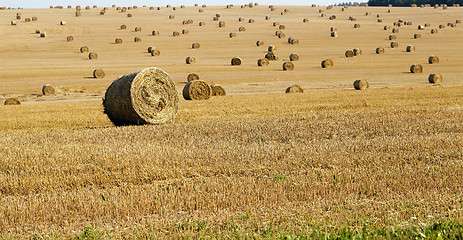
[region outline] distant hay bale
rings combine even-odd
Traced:
[[[68,42],[72,42],[74,40],[73,36],[67,36],[67,40]]]
[[[53,95],[55,94],[55,90],[54,87],[48,84],[47,84],[43,86],[42,89],[42,94],[45,95]]]
[[[418,30],[422,30],[426,27],[422,25],[418,25],[417,29],[418,27]]]
[[[416,39],[421,38],[421,34],[417,33],[414,34],[414,39]]]
[[[400,45],[398,43],[393,41],[393,42],[390,43],[391,48],[396,48]]]
[[[236,33],[232,32],[230,34],[229,32],[229,37],[232,38],[236,37]]]
[[[265,20],[270,20],[271,18],[272,17],[267,15],[265,18]]]
[[[397,28],[393,28],[392,31],[392,33],[399,33],[399,29]]]
[[[160,54],[160,50],[154,49],[153,48],[150,52],[151,56],[159,56]]]
[[[187,29],[183,29],[182,32],[182,34],[186,35],[184,34],[189,34],[189,30]]]
[[[455,23],[460,24],[461,22],[460,18],[459,20],[458,18],[455,22]]]
[[[326,59],[322,61],[321,64],[322,68],[326,68],[335,66],[334,65],[334,62],[330,59]]]
[[[278,33],[278,38],[281,38],[279,39],[284,38],[285,38],[285,34],[283,32],[279,32],[281,33]]]
[[[278,56],[276,56],[274,52],[268,52],[265,56],[265,58],[269,60],[270,61],[274,61],[279,60]]]
[[[389,36],[389,40],[395,40],[396,38],[397,37],[393,34],[390,34]]]
[[[245,31],[245,27],[241,26],[240,26],[238,30],[241,32],[244,32]]]
[[[360,48],[356,48],[353,50],[354,56],[357,56],[362,55],[362,50],[358,49]]]
[[[100,15],[105,15],[105,11],[103,9],[101,12],[100,10]]]
[[[289,42],[293,45],[295,45],[299,44],[299,40],[297,39],[293,39],[295,38],[291,39],[291,42]]]
[[[276,37],[277,36],[281,33],[283,32],[278,30],[276,31],[275,32]]]
[[[199,22],[198,25],[201,26],[205,26],[205,22]]]
[[[163,124],[169,122],[176,116],[178,109],[178,94],[173,80],[167,73],[160,69],[152,67],[141,70],[121,77],[113,82],[107,90],[103,102],[104,112],[116,126],[125,125],[158,124]]]
[[[331,33],[331,37],[337,37],[338,36],[336,31],[332,31]]]
[[[244,20],[244,18],[240,17],[238,19],[239,22],[243,22]]]
[[[15,25],[17,25],[16,21],[11,21],[10,24],[14,26]]]
[[[354,23],[354,28],[360,28],[360,24],[356,23],[355,25]]]
[[[256,43],[257,46],[261,46],[264,45],[264,41],[260,40],[259,39]]]
[[[272,45],[269,45],[268,48],[268,52],[275,52],[276,50],[276,46]]]
[[[192,64],[196,62],[196,58],[192,56],[190,56],[186,58],[186,63],[188,64]]]
[[[354,52],[351,50],[346,50],[345,55],[347,57],[353,57],[354,56]]]
[[[197,80],[201,79],[200,78],[198,74],[194,73],[190,73],[187,77],[187,82],[191,82]]]
[[[411,64],[410,71],[412,73],[422,73],[423,70],[422,65],[418,64],[413,64],[412,66]]]
[[[134,40],[134,42],[141,42],[141,37],[135,37]]]
[[[390,26],[386,25],[385,27],[384,25],[384,30],[389,30],[390,28]]]
[[[120,29],[125,30],[123,29],[127,29],[127,26],[126,25],[122,25],[121,24]]]
[[[173,15],[169,15],[169,19],[174,19],[176,17]]]
[[[211,87],[211,95],[214,96],[225,96],[226,94],[226,93],[225,89],[221,86],[217,84],[213,84],[209,87]]]
[[[287,62],[289,61],[285,62],[284,61],[282,68],[283,66],[283,70],[285,71],[289,71],[294,69],[294,64],[291,62]]]
[[[183,89],[183,96],[185,100],[205,100],[209,99],[212,93],[212,89],[211,88],[206,82],[200,80],[197,80],[187,83]]]
[[[218,19],[219,18],[221,17],[220,13],[216,13],[215,15]]]
[[[224,21],[220,21],[218,27],[219,25],[219,28],[225,27],[225,22]]]
[[[133,15],[130,13],[128,13],[127,16],[129,18],[131,18]]]
[[[239,57],[235,57],[231,59],[231,65],[236,66],[237,66],[241,65],[242,61],[243,60]]]
[[[18,100],[20,99],[14,98],[7,98],[4,103],[4,105],[19,105],[22,103]]]
[[[304,24],[305,23],[309,22],[309,19],[305,18],[303,20]]]
[[[204,9],[199,9],[198,11],[201,13],[202,12],[204,12]]]
[[[36,17],[32,17],[31,21],[32,20],[33,21],[37,21],[39,19]]]
[[[213,17],[213,21],[219,21],[220,18],[215,16]]]
[[[147,48],[147,52],[150,53],[152,53],[150,52],[156,48],[154,47],[150,46]]]
[[[370,12],[367,11],[365,14],[366,16],[370,15]]]
[[[208,7],[204,4],[200,7],[204,8]]]
[[[66,26],[66,21],[60,21],[60,25],[64,26],[65,24]]]
[[[25,18],[25,22],[31,22],[31,19],[29,18]]]
[[[159,31],[155,30],[152,31],[152,36],[156,36],[159,35]]]
[[[88,58],[91,59],[97,59],[98,58],[98,54],[94,52],[90,52],[92,53],[89,53]]]
[[[379,54],[384,54],[385,50],[383,49],[385,48],[380,47],[376,48],[376,53]]]
[[[285,90],[285,93],[303,93],[303,90],[300,85],[296,84],[293,85],[289,87]]]
[[[298,61],[299,59],[299,58],[298,54],[292,53],[289,57],[290,61]]]
[[[293,38],[291,37],[289,37],[287,41],[289,42],[287,43],[291,43],[291,42]]]
[[[431,34],[437,34],[438,32],[438,30],[436,29],[432,29],[431,32]]]
[[[16,18],[16,20],[21,20],[23,18],[19,15],[17,15]]]
[[[379,23],[384,21],[381,19],[377,19],[377,23],[378,21]]]
[[[120,44],[124,41],[120,38],[116,38],[115,40],[115,44]]]
[[[47,34],[45,33],[47,32],[41,32],[40,35],[41,38],[45,38]]]
[[[409,45],[406,47],[406,51],[409,52],[414,52],[415,50],[415,46],[411,45]]]
[[[428,59],[428,63],[431,64],[439,63],[439,58],[436,56],[430,56]]]
[[[442,82],[442,78],[443,79],[441,74],[437,73],[433,73],[429,75],[428,79],[429,83],[437,84]]]
[[[180,33],[177,31],[175,31],[171,34],[175,37],[176,36],[180,36]]]
[[[285,28],[285,25],[279,25],[279,29],[282,30],[286,29]]]
[[[95,69],[93,72],[93,77],[96,78],[104,78],[105,76],[105,72],[101,69]]]
[[[425,23],[424,26],[426,27],[430,27],[432,25],[429,23]]]
[[[335,27],[331,27],[330,30],[331,32],[336,31],[337,31],[337,28]]]
[[[269,64],[269,60],[266,58],[261,58],[260,60],[259,58],[257,62],[258,66],[268,66]]]
[[[273,25],[274,27],[279,25],[279,22],[273,22]]]
[[[142,30],[141,27],[135,27],[134,31],[136,32],[140,32]]]
[[[81,54],[82,53],[90,51],[88,50],[90,49],[86,46],[82,46],[80,49]]]
[[[193,42],[192,47],[194,49],[199,49],[200,47],[200,43],[196,43],[198,42],[194,43]]]
[[[445,25],[444,24],[440,24],[439,27],[439,29],[444,29],[445,27]]]
[[[40,29],[36,29],[35,32],[36,34],[40,34],[41,32],[41,30]]]
[[[331,15],[329,18],[329,20],[335,20],[336,19],[336,15]]]
[[[355,89],[357,90],[361,90],[369,88],[369,84],[367,80],[365,79],[361,79],[359,80],[355,80],[353,84]]]

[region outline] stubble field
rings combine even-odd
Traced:
[[[16,106],[0,106],[0,238],[63,238],[79,236],[89,238],[249,238],[322,237],[323,233],[336,235],[344,229],[355,233],[385,229],[393,236],[395,229],[409,229],[411,236],[422,236],[427,228],[438,223],[461,223],[463,219],[463,113],[462,28],[446,26],[463,17],[462,9],[349,7],[342,12],[341,7],[275,6],[275,11],[262,5],[251,8],[207,6],[201,14],[198,7],[149,9],[140,6],[123,14],[110,7],[100,16],[101,7],[82,11],[82,17],[75,17],[75,9],[4,10],[0,12],[0,31],[5,38],[0,43],[0,98],[17,97],[23,104]],[[114,127],[103,112],[101,100],[108,85],[119,76],[150,66],[160,67],[172,76],[180,94],[189,73],[196,72],[205,82],[222,84],[228,96],[214,97],[206,101],[188,101],[181,99],[179,113],[172,122],[164,125]],[[257,67],[257,60],[264,57],[270,44],[276,46],[280,59],[265,67]],[[388,37],[398,18],[412,22],[412,26],[402,26],[396,35],[399,48],[391,48]],[[282,65],[292,52],[300,56],[293,71],[282,71]],[[369,80],[370,90],[353,91],[352,82],[360,77]],[[41,86],[51,83],[57,91],[54,96],[41,96]],[[444,79],[440,85],[428,84],[429,73],[441,73]],[[284,94],[285,88],[298,83],[305,91],[301,94]],[[79,50],[83,45],[98,53],[98,59],[90,60]],[[276,38],[273,21],[285,25],[285,38]],[[360,48],[364,54],[346,59],[344,51]],[[423,74],[408,73],[411,64],[423,64]],[[97,68],[105,69],[106,78],[94,79],[91,72]],[[323,69],[319,63],[328,57],[334,61],[334,68]],[[212,19],[217,12],[227,24],[223,29]],[[155,46],[162,54],[154,57],[147,53],[148,46]],[[230,59],[237,56],[243,59],[242,66],[230,66]],[[429,55],[437,55],[441,61],[437,64],[427,64]],[[16,26],[9,25],[18,11],[23,14]],[[338,28],[338,38],[330,38],[331,26]],[[47,38],[40,38],[35,32],[36,28],[47,32]],[[415,52],[407,53],[404,48],[411,43],[417,48]],[[184,59],[195,55],[196,64],[187,65]],[[188,29],[189,33],[174,37],[171,32]],[[436,34],[429,33],[440,24],[447,25]],[[300,44],[288,44],[287,37],[297,38]],[[38,17],[38,22],[24,22],[24,17]],[[385,47],[385,54],[376,55],[376,47]],[[190,47],[195,41],[202,45],[198,50]],[[417,25],[432,24],[424,30],[418,30]],[[123,44],[114,44],[114,38],[123,38]],[[228,38],[229,32],[237,32],[236,38]],[[193,19],[193,24],[181,24],[186,19]],[[265,41],[264,46],[256,46],[256,40]],[[413,39],[414,33],[421,33],[421,39]],[[137,43],[132,40],[137,35],[143,39]],[[153,30],[159,31],[161,35],[151,36]],[[320,18],[319,9],[328,15]],[[327,20],[330,15],[336,15],[336,20]],[[133,31],[136,26],[143,28],[141,32]],[[348,21],[349,16],[356,17],[357,21]],[[126,30],[119,29],[122,24],[128,25]],[[70,34],[75,41],[65,41]],[[384,21],[378,24],[376,14]],[[247,31],[238,32],[240,25]]]

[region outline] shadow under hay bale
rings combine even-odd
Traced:
[[[214,96],[225,96],[226,94],[226,93],[225,89],[221,86],[217,84],[212,84],[211,87],[211,92],[212,90],[211,95]]]
[[[19,105],[22,103],[18,100],[20,99],[14,98],[7,98],[4,103],[4,105]]]
[[[159,68],[151,67],[121,77],[113,82],[107,90],[103,102],[104,112],[116,126],[127,125],[156,124],[163,124],[172,120],[177,115],[179,98],[174,82],[168,74]]]
[[[357,90],[361,90],[369,88],[369,84],[367,80],[365,79],[361,79],[359,80],[355,80],[353,84],[355,89]]]
[[[294,85],[293,85],[287,88],[285,92],[286,93],[303,93],[303,90],[300,85],[296,84]]]
[[[188,83],[187,83],[183,89],[183,96],[185,100],[205,100],[209,99],[212,93],[211,87],[205,82],[200,80],[196,80]]]

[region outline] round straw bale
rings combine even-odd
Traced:
[[[336,31],[337,31],[337,28],[333,26],[333,27],[330,28],[330,30],[331,32]]]
[[[415,46],[412,45],[408,45],[406,49],[407,52],[411,52],[415,51]]]
[[[429,64],[432,64],[439,63],[439,58],[436,56],[430,56],[428,59]]]
[[[17,15],[16,18],[18,20],[20,20],[22,17],[19,15]]]
[[[330,59],[326,59],[322,61],[321,64],[322,68],[326,68],[334,66],[334,62]]]
[[[265,58],[269,60],[270,61],[274,61],[280,59],[273,53],[275,52],[268,52],[265,56]]]
[[[277,36],[281,33],[283,32],[278,30],[276,31],[275,32],[275,36]]]
[[[98,54],[94,52],[90,52],[92,53],[89,53],[88,58],[91,59],[97,59],[98,58]]]
[[[261,58],[260,60],[259,58],[257,62],[258,66],[268,66],[269,64],[269,60],[266,58]]]
[[[431,26],[431,24],[429,23],[425,23],[424,26],[427,27]]]
[[[133,15],[130,13],[128,13],[127,16],[129,18],[131,18]]]
[[[208,7],[204,4],[200,7],[204,8]]]
[[[196,42],[197,43],[193,43],[192,46],[193,49],[199,49],[200,48],[200,44]]]
[[[142,30],[141,27],[135,27],[134,31],[136,32],[140,32]]]
[[[423,70],[422,65],[418,64],[413,64],[412,66],[411,64],[410,71],[412,73],[422,73]]]
[[[25,18],[25,22],[31,22],[31,19],[29,18]]]
[[[268,52],[272,52],[276,51],[276,46],[272,45],[269,45],[268,48]]]
[[[150,46],[147,48],[147,52],[150,53],[152,53],[150,52],[156,48],[154,47]]]
[[[60,21],[60,25],[66,25],[66,22],[64,21]]]
[[[332,31],[331,33],[331,37],[337,37],[338,36],[336,31]]]
[[[67,41],[70,42],[74,40],[73,36],[67,36]]]
[[[182,34],[186,35],[184,34],[189,34],[189,30],[187,29],[183,29],[182,32]]]
[[[257,46],[261,46],[264,45],[264,41],[258,40],[256,43]]]
[[[431,34],[437,34],[438,32],[438,30],[436,29],[432,29],[431,32]]]
[[[40,35],[41,38],[45,38],[46,36],[46,32],[41,32]]]
[[[289,42],[287,43],[291,43],[291,40],[294,38],[290,37],[289,37],[287,41]]]
[[[230,33],[229,34],[230,39],[231,38],[236,37],[236,33],[232,32]]]
[[[356,48],[353,50],[354,56],[357,56],[362,55],[362,50],[358,49],[360,48]]]
[[[214,96],[225,96],[226,94],[225,89],[221,86],[217,84],[212,84],[211,87],[211,95]]]
[[[32,17],[31,21],[32,20],[33,21],[37,21],[39,19],[36,17]]]
[[[204,12],[204,9],[199,9],[198,11],[201,13],[202,12]]]
[[[124,41],[120,38],[116,38],[115,41],[116,44],[120,44]]]
[[[273,26],[278,26],[279,24],[279,22],[273,22]]]
[[[174,19],[176,17],[173,15],[169,15],[169,19]]]
[[[398,43],[393,41],[393,42],[390,43],[391,48],[396,48],[400,45]]]
[[[305,18],[303,20],[304,24],[305,23],[309,22],[309,19]]]
[[[199,80],[200,79],[198,74],[194,73],[190,73],[187,77],[187,82],[191,82],[197,80]]]
[[[96,78],[104,78],[105,76],[105,72],[101,69],[95,69],[93,72],[93,77]]]
[[[421,34],[417,33],[414,34],[414,39],[416,39],[421,38]]]
[[[390,34],[389,36],[389,40],[395,40],[396,38],[397,37],[393,34]]]
[[[238,21],[241,22],[245,20],[243,19],[245,18],[239,17]]]
[[[47,84],[43,86],[42,89],[42,94],[45,95],[53,95],[55,94],[55,90],[54,87],[48,84]]]
[[[235,57],[231,59],[231,65],[232,65],[236,66],[241,65],[242,61],[243,60],[239,57]]]
[[[346,50],[345,55],[347,57],[353,57],[354,56],[354,52],[351,50]]]
[[[126,25],[122,25],[121,24],[120,29],[127,29],[127,26]]]
[[[285,34],[282,32],[281,31],[278,35],[278,38],[285,38]]]
[[[107,90],[103,101],[104,111],[112,122],[117,126],[124,125],[157,124],[162,124],[168,122],[174,118],[178,110],[178,94],[173,80],[167,73],[160,69],[152,67],[141,70],[121,77],[113,82]]]
[[[19,105],[22,103],[20,103],[19,99],[15,98],[7,98],[4,103],[4,105]]]
[[[440,24],[439,27],[439,29],[444,29],[445,27],[445,25],[444,24]]]
[[[105,11],[103,9],[101,12],[100,10],[100,15],[105,15]]]
[[[82,46],[80,49],[81,54],[82,53],[90,51],[88,50],[90,49],[86,46]]]
[[[428,78],[429,83],[435,83],[435,84],[443,82],[442,81],[442,75],[438,73],[432,73],[434,74],[430,74]]]
[[[174,31],[173,34],[173,36],[180,36],[180,33],[178,31]]]
[[[205,22],[199,22],[198,25],[201,26],[205,26]]]
[[[359,80],[355,80],[353,84],[355,89],[358,90],[362,90],[368,88],[369,88],[369,84],[367,80],[365,79],[361,79]]]
[[[135,37],[134,40],[134,42],[141,42],[141,37]]]
[[[17,25],[16,21],[11,21],[10,24],[14,26],[15,25]]]
[[[154,36],[159,35],[159,31],[155,30],[152,31],[152,36]]]
[[[354,23],[354,28],[360,28],[360,24],[356,23],[355,25]]]
[[[286,29],[285,28],[285,25],[279,25],[279,29],[282,30]]]
[[[219,17],[214,16],[213,19],[213,21],[219,21]]]
[[[183,96],[185,100],[206,100],[210,98],[212,92],[211,88],[206,82],[199,80],[195,80],[195,81],[188,82],[183,89]]]
[[[219,24],[219,28],[225,27],[225,22],[224,21],[220,21]]]
[[[271,16],[267,16],[266,15],[265,20],[270,20],[271,18]]]
[[[389,30],[390,28],[390,26],[386,25],[385,27],[384,25],[384,30]]]
[[[366,12],[365,14],[366,16],[370,15],[370,12]]]
[[[186,63],[188,64],[192,64],[196,62],[196,58],[194,56],[190,56],[186,58]]]
[[[384,48],[380,47],[376,48],[376,53],[379,54],[383,54],[385,52]]]
[[[392,33],[399,33],[399,29],[397,28],[393,28],[392,31]]]
[[[40,34],[41,32],[41,30],[40,29],[36,29],[35,32],[36,34]]]
[[[300,85],[296,84],[294,85],[293,85],[287,88],[285,92],[286,93],[303,93],[303,90]]]
[[[241,26],[240,25],[239,30],[240,32],[244,32],[245,31],[245,27]]]
[[[294,69],[294,64],[291,62],[287,62],[289,61],[285,62],[284,61],[282,68],[283,66],[283,70],[285,71],[292,70]]]
[[[291,43],[292,45],[296,45],[299,44],[299,40],[297,39],[293,39],[295,38],[291,39]]]
[[[298,54],[292,53],[289,57],[290,61],[298,61],[299,59],[299,58]]]
[[[150,53],[151,53],[151,56],[159,56],[160,55],[160,51],[156,49],[152,49]]]
[[[461,22],[461,20],[457,19],[455,22],[455,23],[460,24]]]

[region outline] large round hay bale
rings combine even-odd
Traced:
[[[98,58],[98,54],[94,52],[90,52],[92,53],[89,53],[88,58],[91,59],[97,59]]]
[[[175,31],[171,34],[175,37],[176,36],[180,36],[180,33],[177,31]]]
[[[398,43],[393,41],[393,42],[390,43],[391,48],[396,48],[400,45]]]
[[[25,18],[25,22],[31,22],[31,19],[29,18]]]
[[[268,48],[268,52],[275,52],[276,50],[276,46],[272,45],[269,45]]]
[[[193,43],[192,46],[193,49],[199,49],[200,48],[200,44],[196,42],[197,43]]]
[[[32,20],[33,21],[37,21],[39,19],[36,17],[32,17],[31,21]]]
[[[432,29],[431,32],[431,34],[437,34],[438,32],[438,30],[436,29]]]
[[[120,44],[124,41],[120,38],[116,38],[115,40],[115,44]]]
[[[265,56],[265,58],[269,60],[270,61],[274,61],[279,60],[278,56],[276,56],[274,52],[268,52]]]
[[[406,51],[409,52],[414,52],[415,50],[415,46],[411,45],[409,45],[406,47]]]
[[[326,68],[334,66],[334,62],[330,59],[326,59],[322,61],[321,64],[322,68]]]
[[[271,16],[267,16],[269,15],[265,16],[265,20],[270,20],[271,18]]]
[[[431,64],[439,63],[439,58],[436,56],[431,56],[428,58],[428,62]]]
[[[134,31],[136,32],[140,32],[142,30],[141,27],[135,27]]]
[[[192,64],[196,62],[196,58],[194,56],[190,56],[186,58],[186,63],[188,64]]]
[[[230,34],[229,32],[229,37],[232,38],[236,37],[236,33],[232,32]]]
[[[360,28],[360,24],[356,23],[355,25],[354,23],[354,28]]]
[[[277,38],[281,38],[279,39],[284,38],[285,38],[285,34],[283,32],[279,32],[277,36],[279,37]]]
[[[199,26],[205,26],[205,22],[199,22]]]
[[[309,22],[309,19],[305,18],[303,20],[304,24],[305,23]]]
[[[152,57],[153,56],[159,56],[160,54],[160,50],[154,49],[152,49],[150,53]]]
[[[254,23],[256,21],[253,19],[249,19],[248,22],[250,23]]]
[[[154,47],[150,46],[147,48],[147,52],[150,53],[152,53],[150,52],[156,48]]]
[[[389,30],[390,28],[391,27],[387,25],[382,28],[385,30]]]
[[[173,15],[169,15],[169,19],[174,19],[176,17]]]
[[[95,69],[93,72],[93,77],[96,78],[104,78],[105,76],[105,72],[101,69]]]
[[[392,33],[399,33],[399,29],[397,28],[393,28],[392,31]]]
[[[442,75],[438,73],[433,73],[429,75],[428,79],[429,83],[438,84],[436,83],[441,83],[442,81]]]
[[[134,42],[141,42],[141,37],[135,37],[134,40]]]
[[[264,41],[260,40],[259,39],[256,43],[257,46],[261,46],[264,45]]]
[[[421,34],[417,33],[414,34],[414,39],[416,39],[421,38]]]
[[[90,51],[88,50],[90,49],[86,46],[82,46],[80,49],[81,54],[82,53]]]
[[[395,40],[396,38],[397,37],[393,34],[390,34],[389,36],[389,40]]]
[[[75,14],[76,17],[80,17],[81,16],[81,12],[80,11],[76,11]]]
[[[45,38],[47,34],[45,33],[47,32],[41,32],[40,35],[41,38]]]
[[[353,57],[354,56],[354,52],[351,50],[346,50],[345,55],[347,57]]]
[[[191,82],[197,80],[201,79],[200,78],[198,74],[194,73],[190,73],[187,77],[187,82]]]
[[[221,86],[217,84],[212,84],[211,87],[211,95],[214,96],[225,96],[226,94],[226,93],[225,89]]]
[[[303,93],[303,90],[300,85],[296,84],[295,84],[291,86],[286,89],[285,93]]]
[[[369,84],[367,80],[365,79],[361,79],[359,80],[355,80],[353,84],[355,89],[358,90],[362,90],[368,88],[369,88]]]
[[[376,53],[379,54],[383,54],[385,52],[384,48],[380,47],[376,48]]]
[[[41,32],[41,30],[40,29],[36,29],[35,32],[36,34],[40,34]]]
[[[189,34],[189,30],[187,29],[183,29],[182,32],[182,34],[186,35],[184,34]]]
[[[274,27],[279,25],[279,22],[273,22],[273,25]]]
[[[218,27],[219,25],[219,28],[225,27],[225,22],[224,21],[220,21]]]
[[[202,12],[204,12],[204,9],[199,9],[198,11],[201,13]]]
[[[159,35],[159,31],[155,30],[152,31],[152,36],[156,36]]]
[[[67,36],[67,40],[68,42],[72,42],[74,40],[73,36]]]
[[[444,24],[440,24],[439,27],[439,29],[444,29],[445,27],[445,25]]]
[[[4,103],[4,105],[19,105],[22,103],[20,103],[19,99],[15,98],[7,98]]]
[[[121,24],[120,29],[125,30],[123,29],[127,29],[127,26],[126,25],[122,25]]]
[[[279,25],[279,27],[277,27],[281,30],[284,30],[285,29],[285,25]]]
[[[331,32],[336,31],[337,31],[337,28],[333,26],[330,28],[330,30]]]
[[[121,77],[113,82],[107,90],[103,101],[104,111],[112,122],[117,126],[124,125],[157,124],[162,124],[168,122],[174,118],[178,110],[178,94],[173,80],[167,73],[160,69],[152,67],[141,70]]]
[[[298,61],[299,59],[299,58],[298,54],[292,53],[289,57],[290,61]]]
[[[54,87],[48,84],[47,84],[43,86],[42,89],[42,94],[45,95],[53,95],[55,94],[55,90]]]
[[[353,50],[354,56],[357,56],[362,55],[363,52],[361,52],[363,51],[358,48],[356,48]]]
[[[282,66],[284,71],[294,70],[292,69],[294,69],[294,64],[291,62],[284,62]]]
[[[183,96],[185,100],[206,100],[210,98],[212,92],[211,88],[206,82],[199,80],[195,80],[195,81],[188,82],[183,89]]]
[[[422,65],[418,64],[413,64],[412,66],[411,64],[410,71],[412,73],[422,73],[423,70]]]
[[[332,31],[331,33],[331,37],[337,37],[338,36],[336,31]]]
[[[236,66],[241,65],[242,61],[243,60],[239,57],[235,57],[231,59],[231,65]]]
[[[23,18],[19,15],[17,15],[16,18],[16,20],[21,20]]]
[[[259,58],[257,62],[258,66],[268,66],[269,64],[269,60],[266,58],[261,58],[260,60]]]
[[[60,25],[64,26],[65,24],[66,26],[66,21],[60,21]]]
[[[244,32],[245,31],[245,27],[241,26],[240,26],[238,30],[241,32]]]

